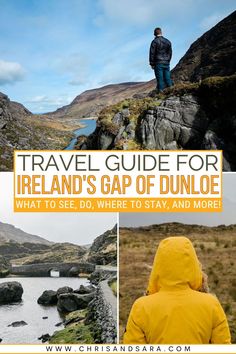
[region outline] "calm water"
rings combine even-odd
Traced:
[[[10,305],[0,305],[0,338],[2,338],[2,344],[10,343],[13,344],[17,344],[42,343],[37,339],[43,334],[49,333],[51,335],[55,332],[53,331],[63,328],[63,325],[59,327],[55,327],[55,325],[63,320],[63,319],[58,312],[56,306],[44,306],[37,304],[37,300],[44,290],[56,290],[63,286],[69,286],[76,290],[82,284],[88,284],[87,279],[83,278],[26,278],[28,277],[20,278],[13,277],[11,278],[0,279],[0,283],[8,281],[17,281],[22,284],[24,291],[22,298],[22,302]],[[29,324],[27,326],[17,327],[8,327],[9,324],[16,321],[22,321],[22,320]],[[48,317],[48,319],[42,319],[42,317]]]
[[[79,121],[86,127],[79,129],[78,129],[74,131],[74,135],[75,137],[71,140],[70,144],[66,147],[66,150],[73,150],[75,145],[77,141],[77,137],[81,136],[82,135],[86,135],[86,136],[90,134],[95,130],[96,126],[96,120],[92,119],[84,119]]]

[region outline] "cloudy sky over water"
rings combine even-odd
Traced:
[[[113,83],[133,81],[145,81],[153,78],[153,73],[148,64],[148,53],[150,42],[153,38],[153,28],[160,25],[163,29],[164,35],[172,41],[174,52],[172,63],[172,68],[189,47],[192,42],[235,9],[235,0],[88,0],[0,0],[1,17],[0,26],[1,39],[0,44],[0,91],[8,95],[11,99],[22,103],[33,112],[43,112],[52,111],[61,106],[70,103],[74,97],[85,90]]]
[[[113,228],[117,221],[117,213],[35,213],[13,213],[13,173],[0,173],[0,222],[11,224],[20,229],[31,234],[43,237],[50,241],[57,242],[69,242],[81,245],[91,244],[94,239],[106,231]]]

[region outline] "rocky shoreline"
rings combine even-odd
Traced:
[[[55,327],[59,327],[63,325],[65,329],[57,330],[51,335],[48,333],[38,333],[37,338],[44,343],[102,343],[116,343],[117,337],[117,300],[109,285],[110,282],[116,280],[116,271],[111,271],[99,270],[91,274],[90,285],[81,285],[77,290],[67,286],[60,287],[57,291],[51,290],[44,290],[37,300],[37,303],[42,306],[49,307],[54,306],[64,319],[59,323],[55,323]],[[9,281],[0,284],[0,305],[13,304],[22,301],[23,287],[19,282],[13,281]],[[29,325],[24,321],[20,319],[9,324],[8,327],[19,327]],[[48,319],[48,317],[43,317],[43,319]],[[0,340],[4,342],[4,338]]]
[[[111,344],[117,342],[117,313],[116,298],[108,284],[111,279],[116,279],[116,272],[107,272],[102,270],[92,273],[90,278],[91,284],[88,286],[81,286],[79,290],[74,292],[59,294],[57,306],[59,311],[67,313],[64,322],[65,328],[59,331],[57,331],[48,339],[49,343],[101,343],[99,344],[107,343]],[[68,337],[68,330],[70,334]]]

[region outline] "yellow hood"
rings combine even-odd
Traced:
[[[201,266],[199,262],[194,248],[191,242],[187,237],[170,237],[163,240],[160,243],[156,253],[150,278],[147,290],[147,295],[153,294],[162,289],[170,290],[172,289],[189,287],[194,290],[198,290],[202,284],[202,273]]]

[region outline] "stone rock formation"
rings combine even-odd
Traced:
[[[78,310],[87,308],[87,307],[89,303],[93,298],[95,293],[93,291],[92,293],[86,294],[81,294],[71,293],[63,294],[59,295],[58,299],[57,308],[59,312],[70,312]]]
[[[183,149],[214,150],[216,149],[223,150],[224,156],[224,171],[236,171],[236,159],[235,155],[236,147],[236,135],[235,131],[236,121],[236,108],[235,104],[236,86],[236,75],[222,78],[213,77],[206,79],[197,84],[181,85],[174,87],[161,96],[155,96],[151,98],[131,100],[127,103],[128,109],[117,111],[123,105],[115,106],[111,106],[106,112],[102,112],[97,122],[97,127],[94,133],[90,135],[84,143],[87,149],[121,149],[126,150],[128,145],[130,150],[135,149],[155,149],[166,150]]]
[[[45,290],[41,296],[37,299],[38,304],[47,305],[53,305],[57,304],[57,292],[53,290]]]
[[[18,321],[12,322],[12,323],[7,326],[9,327],[19,327],[27,325],[27,323],[26,322],[22,320],[23,321]]]
[[[13,281],[11,282],[5,282],[0,284],[0,304],[10,304],[12,303],[21,301],[23,292],[23,288],[21,284],[19,282]]]
[[[64,148],[65,141],[68,141],[70,134],[51,127],[49,119],[47,126],[43,124],[43,122],[38,116],[37,118],[21,104],[16,102],[12,102],[8,97],[8,96],[0,92],[0,171],[11,171],[13,167],[13,153],[15,149],[22,150],[38,150],[49,149]]]
[[[172,71],[172,76],[175,81],[188,81],[195,82],[211,76],[228,76],[236,73],[236,63],[235,59],[236,53],[236,11],[225,18],[212,28],[201,36],[201,37],[192,44],[186,53]]]
[[[199,147],[199,142],[203,137],[208,126],[209,120],[199,103],[197,98],[192,95],[185,95],[181,97],[173,96],[168,98],[162,102],[160,106],[148,110],[141,121],[140,130],[142,139],[142,143],[145,149],[164,150],[174,150],[182,148],[188,149],[188,147],[195,148]]]
[[[111,265],[115,265],[117,260],[117,226],[115,225],[113,229],[107,231],[101,235],[96,238],[93,243],[89,250],[88,254],[86,256],[87,261],[98,265],[105,265],[109,264]]]
[[[95,291],[95,287],[91,284],[87,286],[83,285],[80,285],[79,289],[77,289],[73,292],[75,293],[80,294],[89,294]]]
[[[51,337],[48,333],[47,334],[43,334],[37,339],[40,340],[43,342],[41,343],[45,343],[49,341]]]
[[[68,286],[64,286],[64,287],[59,288],[56,293],[57,293],[57,297],[58,297],[62,294],[68,293],[72,293],[73,291],[73,289],[72,288]]]
[[[0,256],[0,278],[2,277],[6,277],[10,272],[11,265],[10,264],[1,254]]]

